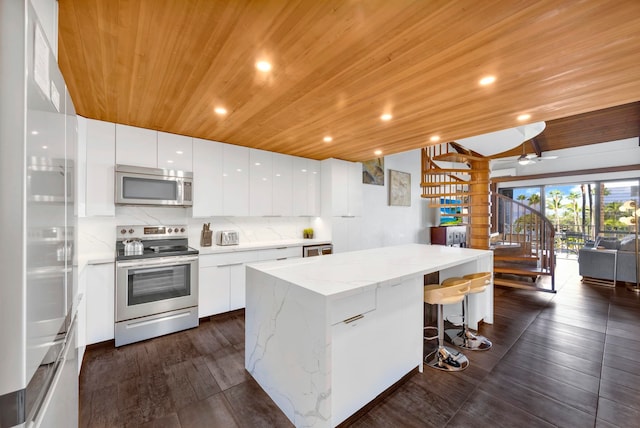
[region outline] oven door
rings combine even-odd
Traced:
[[[191,256],[163,257],[147,259],[139,259],[116,262],[116,322],[189,307],[198,306],[198,256]]]

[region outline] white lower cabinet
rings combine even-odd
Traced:
[[[90,265],[86,267],[87,271],[86,298],[86,345],[114,339],[115,307],[115,267],[114,263],[105,263],[107,264]]]
[[[199,318],[226,312],[245,307],[245,264],[259,260],[259,251],[245,251],[217,254],[201,255],[199,262],[200,269],[199,286]]]
[[[245,308],[246,292],[246,264],[261,261],[268,261],[302,257],[302,247],[296,246],[294,247],[282,247],[259,250],[200,255],[199,264],[199,317],[205,317],[238,309]]]
[[[370,292],[331,302],[330,307],[359,309],[349,313],[349,318],[331,325],[332,396],[332,423],[339,424],[420,364],[420,356],[422,352],[422,311],[420,305],[415,305],[415,299],[421,295],[422,285],[422,278],[413,278],[386,284],[380,284],[375,291],[375,308],[372,308]]]
[[[377,396],[380,392],[376,385],[377,377],[371,374],[378,372],[381,366],[378,358],[372,357],[372,350],[379,339],[378,331],[378,311],[374,310],[363,314],[361,319],[349,322],[340,322],[332,326],[331,330],[332,348],[332,401],[332,421],[336,424],[343,421]]]

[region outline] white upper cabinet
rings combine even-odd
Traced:
[[[158,132],[157,141],[157,167],[164,169],[172,169],[191,172],[193,171],[192,152],[193,138],[180,135],[163,132]]]
[[[115,132],[116,125],[112,123],[89,119],[82,119],[86,121],[86,189],[86,207],[85,211],[87,216],[115,216],[114,191],[114,163],[116,152]],[[82,143],[82,134],[79,139]]]
[[[351,162],[335,159],[328,159],[322,162],[322,207],[323,215],[329,216],[346,217],[357,217],[362,215],[362,167],[361,163]]]
[[[194,198],[192,212],[193,217],[202,217],[223,216],[223,148],[224,144],[212,141],[195,138],[193,140],[193,164],[194,186],[193,192]]]
[[[293,215],[298,216],[320,216],[320,196],[321,164],[319,161],[294,156],[293,161],[292,181],[293,201]]]
[[[293,212],[293,188],[292,179],[293,157],[286,155],[255,149],[250,149],[250,216],[291,216]]]
[[[132,165],[146,167],[157,168],[158,151],[157,138],[157,131],[125,125],[116,124],[116,164]]]
[[[249,149],[245,147],[227,144],[223,144],[223,205],[224,215],[229,216],[249,216]],[[197,186],[196,182],[193,186]]]
[[[273,214],[273,175],[272,152],[255,149],[249,149],[249,166],[250,172],[249,195],[250,216],[268,216]]]
[[[272,168],[273,172],[272,177],[273,190],[272,207],[272,214],[279,216],[289,216],[293,215],[293,157],[288,155],[272,153]]]

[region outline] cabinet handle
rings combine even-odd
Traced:
[[[276,248],[276,250],[284,250],[288,248],[289,247],[280,247]]]
[[[357,216],[351,215],[343,215],[340,217],[345,218],[354,218]]]
[[[281,258],[277,258],[276,261],[286,260],[287,258],[288,257],[285,257]]]
[[[245,264],[242,262],[238,262],[240,263],[234,263],[228,264],[218,265],[218,267],[225,267],[241,265]]]
[[[344,320],[343,322],[346,324],[348,324],[358,320],[364,318],[364,316],[363,314],[359,314],[359,315],[354,316],[350,318]]]

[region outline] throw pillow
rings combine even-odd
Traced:
[[[634,252],[635,250],[635,236],[631,235],[629,235],[625,237],[620,241],[620,246],[619,250],[621,251],[625,251]]]

